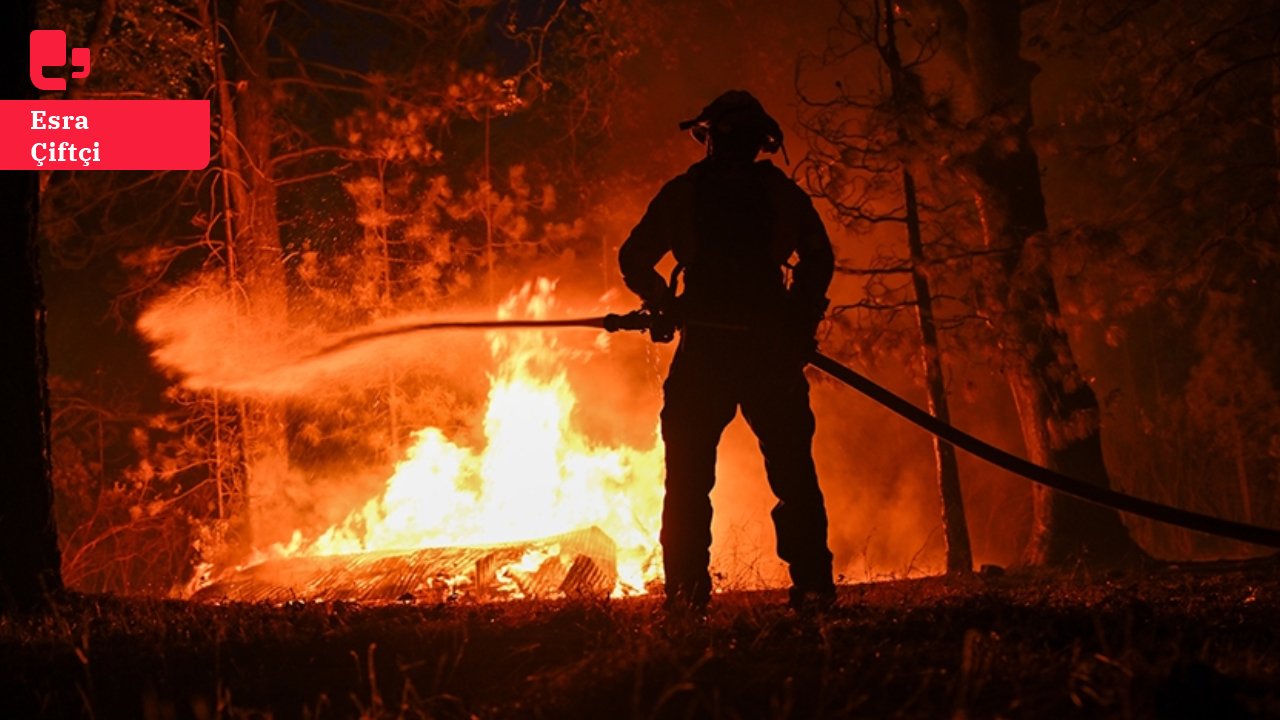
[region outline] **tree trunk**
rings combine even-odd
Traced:
[[[0,228],[7,230],[0,246],[0,329],[6,341],[0,344],[0,407],[4,408],[0,454],[0,577],[0,612],[31,611],[46,606],[51,593],[61,590],[60,558],[53,516],[53,497],[50,462],[48,391],[46,381],[45,313],[38,261],[37,237],[38,177],[34,171],[0,172]],[[12,4],[9,21],[4,24],[3,67],[24,68],[35,14],[34,2],[26,0]],[[24,73],[5,73],[3,98],[32,99],[35,93]]]
[[[987,310],[997,325],[1005,372],[1015,401],[1030,461],[1107,488],[1111,483],[1102,454],[1099,405],[1095,393],[1079,371],[1062,321],[1043,237],[1047,224],[1038,158],[1028,138],[1032,123],[1031,82],[1038,68],[1020,56],[1020,3],[1016,0],[963,0],[963,66],[968,77],[974,116],[990,137],[960,164],[977,203],[987,249],[1001,251],[984,281]],[[1033,530],[1024,558],[1031,564],[1059,565],[1078,558],[1101,563],[1126,563],[1144,557],[1115,512],[1038,486],[1033,489]]]
[[[942,422],[951,424],[931,289],[924,268],[925,262],[914,179],[909,171],[903,170],[903,177],[907,216],[908,238],[917,321],[921,334],[922,358],[925,374],[929,413]],[[940,497],[948,573],[969,573],[974,568],[955,447],[936,436],[932,437]]]
[[[232,235],[227,259],[231,276],[243,301],[242,312],[258,336],[268,343],[283,336],[287,326],[287,296],[277,213],[277,192],[272,170],[273,116],[267,40],[271,20],[265,0],[242,0],[235,2],[225,48],[217,48],[221,135],[221,156],[230,191],[229,215]],[[288,451],[284,408],[274,404],[256,401],[242,403],[240,410],[241,433],[246,467],[248,541],[260,545],[285,538],[291,529],[279,523],[288,508]],[[231,49],[224,57],[235,58],[233,73],[224,72],[223,51]],[[218,23],[217,0],[212,0],[214,29]]]
[[[930,282],[925,270],[925,258],[915,180],[909,169],[903,166],[902,177],[908,247],[917,323],[921,336],[922,363],[925,374],[928,410],[936,419],[951,424]],[[940,497],[948,573],[968,573],[972,571],[972,555],[956,454],[953,446],[934,436],[932,438]],[[894,0],[884,0],[882,9],[885,35],[881,56],[889,72],[893,104],[904,118],[923,111],[920,78],[905,71],[897,46]],[[905,128],[900,134],[900,139],[906,140]]]

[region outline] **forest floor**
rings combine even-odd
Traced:
[[[981,717],[1280,717],[1280,563],[1270,562],[1173,567],[1140,573],[1011,574],[954,579],[937,578],[844,586],[837,606],[822,616],[800,617],[783,608],[783,592],[717,594],[705,622],[663,618],[655,598],[464,605],[313,603],[270,606],[77,596],[60,599],[50,617],[0,620],[0,717],[620,718]]]

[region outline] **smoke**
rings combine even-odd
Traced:
[[[241,311],[238,303],[230,292],[216,287],[212,281],[203,278],[169,292],[150,305],[139,317],[136,327],[152,347],[152,358],[156,366],[182,379],[184,385],[195,390],[222,389],[249,393],[256,388],[268,391],[273,387],[271,380],[287,380],[289,376],[282,371],[290,364],[291,349],[288,342],[278,342],[278,329],[267,327],[253,315]]]
[[[410,312],[343,332],[325,332],[315,324],[284,331],[245,309],[235,297],[206,279],[177,288],[154,302],[140,316],[136,327],[152,347],[151,356],[156,366],[178,378],[185,387],[194,390],[219,390],[241,396],[272,400],[314,397],[317,392],[331,393],[357,390],[367,385],[371,374],[386,367],[429,369],[450,376],[490,366],[486,333],[468,329],[412,330],[424,324],[495,321],[494,309],[457,307],[443,312]],[[595,340],[591,330],[566,329],[560,332],[583,335],[588,341],[575,344],[585,351]]]

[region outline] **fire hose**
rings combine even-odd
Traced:
[[[1030,481],[1100,506],[1191,530],[1267,547],[1280,548],[1280,530],[1235,521],[1174,507],[1073,478],[1014,455],[946,423],[852,369],[815,349],[807,361],[813,366],[929,433],[993,465]],[[326,346],[314,355],[327,355],[371,340],[433,330],[484,330],[590,328],[609,332],[630,331],[647,332],[653,330],[654,316],[643,309],[622,315],[612,314],[598,317],[563,319],[452,321],[409,324],[350,334]],[[740,326],[694,322],[688,323],[735,330],[746,330]]]

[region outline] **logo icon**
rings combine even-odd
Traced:
[[[67,64],[67,42],[66,33],[61,30],[34,30],[30,37],[30,58],[29,69],[30,79],[36,88],[47,91],[66,91],[67,79],[46,77],[43,72],[49,67],[64,68]],[[72,79],[78,79],[88,77],[90,73],[90,48],[71,48]]]

